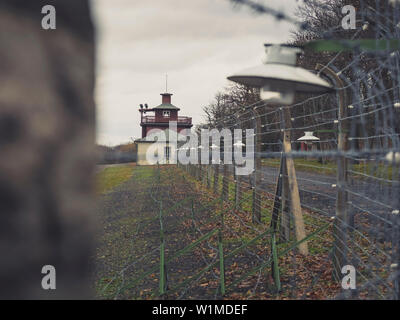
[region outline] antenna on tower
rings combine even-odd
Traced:
[[[166,91],[165,91],[167,94],[168,90],[168,74],[166,74]]]

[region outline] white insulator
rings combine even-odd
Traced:
[[[400,152],[396,152],[394,153],[391,151],[387,153],[385,157],[385,160],[391,163],[399,164],[400,162]]]

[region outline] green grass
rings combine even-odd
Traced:
[[[110,167],[103,170],[96,174],[96,190],[98,194],[103,194],[111,190],[115,187],[127,180],[132,176],[134,167],[135,166],[129,165],[124,166]]]
[[[370,163],[365,162],[361,162],[358,164],[353,165],[352,170],[355,172],[360,173],[362,174],[384,179],[392,180],[396,179],[397,175],[397,170],[394,170],[394,167],[390,165],[385,165],[384,163],[368,162]],[[360,175],[355,175],[362,178],[364,176]]]
[[[134,168],[134,179],[143,182],[140,180],[148,179],[152,177],[155,173],[154,170],[155,170],[153,166],[137,166],[135,167]]]
[[[106,299],[113,298],[122,284],[122,278],[119,272],[127,265],[138,257],[132,253],[135,252],[139,256],[146,254],[148,238],[136,236],[154,217],[146,209],[146,202],[148,198],[140,193],[150,187],[155,171],[153,166],[147,166],[123,165],[124,166],[110,167],[96,174],[98,191],[106,197],[113,196],[104,194],[131,178],[135,183],[128,185],[125,189],[138,196],[134,198],[134,201],[127,200],[120,208],[111,210],[99,211],[99,220],[102,227],[98,240],[95,258],[96,260],[96,279],[94,285],[97,298]],[[121,292],[121,297],[133,298],[130,293]],[[145,271],[139,267],[134,271],[139,274]]]

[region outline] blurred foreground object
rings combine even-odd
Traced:
[[[93,242],[93,183],[95,130],[93,90],[94,86],[94,33],[88,0],[42,1],[1,0],[0,5],[0,162],[0,257],[0,299],[53,299],[90,298],[90,260]],[[52,5],[56,8],[57,30],[44,30],[41,26],[43,15],[40,10],[46,5]],[[56,270],[56,290],[43,290],[40,283],[45,275],[40,273],[44,265],[53,265]]]

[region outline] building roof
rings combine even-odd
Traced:
[[[182,142],[187,140],[186,136],[176,132],[176,131],[171,132],[171,130],[170,129],[167,129],[163,130],[158,130],[143,138],[135,140],[135,142],[147,142],[151,143],[158,142],[169,142],[170,140],[171,133],[176,134],[177,140],[177,141]],[[160,133],[163,132],[164,134]]]
[[[163,103],[153,108],[154,109],[158,109],[173,110],[177,110],[179,111],[180,109],[172,104],[170,103]]]

